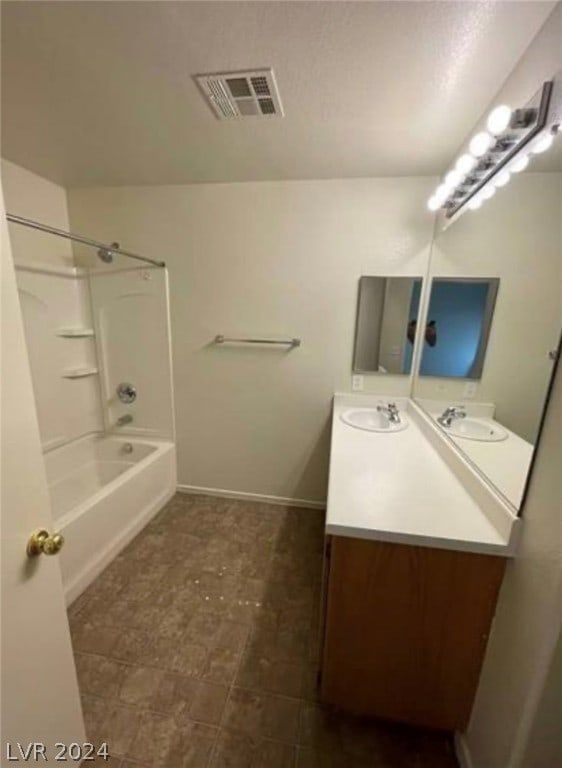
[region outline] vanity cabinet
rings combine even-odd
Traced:
[[[352,712],[439,729],[464,729],[468,722],[505,565],[504,557],[336,536],[326,538],[324,578],[324,606],[321,692],[323,701]]]

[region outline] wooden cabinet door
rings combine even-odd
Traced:
[[[468,721],[505,564],[500,557],[339,537],[332,537],[323,655],[322,692],[325,701],[354,712],[441,729],[464,728]]]

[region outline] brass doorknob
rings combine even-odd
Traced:
[[[28,541],[26,550],[28,557],[35,557],[41,554],[52,555],[57,554],[61,549],[64,543],[64,537],[59,533],[50,534],[46,529],[40,529],[32,534]]]

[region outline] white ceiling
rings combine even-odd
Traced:
[[[148,184],[224,181],[440,174],[555,6],[553,2],[213,2],[126,1],[4,2],[2,8],[2,155],[66,186]],[[191,78],[194,73],[273,66],[287,117],[277,119],[219,122],[208,108]]]

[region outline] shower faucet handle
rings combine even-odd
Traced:
[[[135,401],[137,394],[136,387],[128,382],[123,382],[118,385],[116,390],[119,400],[125,404],[129,404]]]

